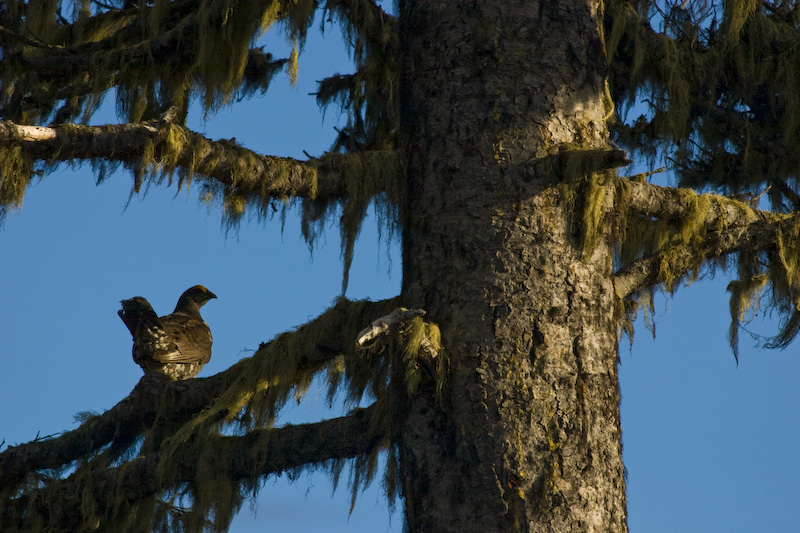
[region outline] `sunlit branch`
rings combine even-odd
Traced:
[[[239,145],[233,140],[212,141],[182,126],[165,121],[99,126],[89,126],[72,124],[49,127],[26,126],[3,120],[0,124],[0,145],[18,143],[33,159],[51,162],[88,160],[118,162],[129,165],[142,163],[153,165],[153,171],[186,173],[189,179],[196,175],[235,190],[236,194],[247,197],[270,198],[300,197],[305,198],[327,198],[344,196],[346,189],[341,175],[325,158],[302,161],[291,158],[260,155]],[[148,150],[152,150],[153,161],[141,161]]]
[[[758,251],[774,247],[779,226],[788,217],[766,216],[736,225],[731,225],[723,231],[710,230],[704,242],[694,241],[688,244],[677,244],[650,256],[644,257],[631,263],[620,270],[614,276],[613,281],[616,293],[620,298],[624,298],[641,290],[663,282],[662,273],[667,261],[670,272],[684,275],[698,268],[698,250],[702,251],[702,263],[733,253],[744,251]]]
[[[697,195],[692,189],[678,189],[667,187],[662,187],[648,183],[642,183],[630,180],[625,180],[630,193],[629,200],[629,208],[633,213],[642,217],[664,220],[678,220],[691,215],[691,211],[696,209],[697,199],[703,196],[712,200],[702,222],[706,224],[716,223],[722,216],[727,224],[741,224],[770,215],[765,212],[760,212],[743,203],[724,196],[714,195]]]

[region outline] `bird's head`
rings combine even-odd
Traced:
[[[185,310],[195,306],[198,309],[211,299],[217,298],[215,294],[210,291],[202,285],[197,285],[190,288],[183,293],[179,299],[175,309],[175,311]]]

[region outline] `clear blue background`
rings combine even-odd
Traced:
[[[171,311],[181,291],[201,282],[218,295],[202,311],[214,334],[213,357],[200,376],[220,372],[277,334],[316,317],[339,295],[342,271],[338,228],[334,219],[312,254],[299,236],[298,216],[290,215],[282,233],[279,217],[267,222],[247,218],[237,231],[225,233],[219,209],[198,203],[196,186],[188,191],[156,186],[129,201],[131,175],[119,172],[98,187],[89,166],[60,169],[29,189],[22,211],[11,213],[0,232],[0,439],[12,445],[77,427],[72,418],[78,411],[108,409],[127,395],[142,374],[130,357],[130,335],[116,314],[120,299],[144,295],[161,315]],[[633,348],[621,340],[622,420],[625,464],[628,470],[629,525],[632,532],[798,532],[800,498],[798,344],[784,351],[758,351],[744,333],[738,369],[726,341],[729,317],[725,275],[656,298],[656,339],[638,322]],[[238,104],[204,121],[201,112],[193,112],[189,126],[213,139],[232,138],[260,153],[305,158],[303,150],[319,155],[331,144],[339,115],[330,108],[324,122],[312,96],[316,79],[350,69],[338,32],[328,29],[324,39],[314,30],[301,58],[299,86],[293,89],[281,74],[267,96]],[[389,516],[377,481],[348,516],[349,494],[343,486],[331,497],[331,484],[323,474],[313,474],[287,485],[286,477],[266,480],[253,514],[245,504],[231,531],[402,531],[401,512]],[[381,299],[399,293],[401,268],[398,243],[379,244],[374,219],[366,220],[356,251],[347,297]],[[303,405],[285,410],[285,419],[298,423],[330,416],[322,394],[312,390]],[[116,122],[111,101],[93,122]],[[778,330],[775,316],[758,325],[765,333]],[[281,38],[272,36],[267,43],[288,50]]]

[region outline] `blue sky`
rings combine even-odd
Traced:
[[[130,358],[130,335],[116,314],[121,298],[145,296],[160,315],[170,312],[182,290],[201,282],[218,295],[202,311],[214,334],[213,357],[200,376],[220,372],[275,335],[319,315],[339,293],[342,282],[338,227],[331,225],[312,254],[300,237],[298,217],[290,215],[282,232],[280,221],[245,220],[237,232],[224,232],[219,210],[198,203],[196,187],[184,191],[153,185],[145,195],[128,200],[132,179],[119,172],[97,187],[90,167],[62,168],[29,189],[22,210],[9,215],[0,233],[0,439],[11,445],[76,427],[72,417],[79,411],[108,409],[127,395],[142,373]],[[624,456],[628,473],[629,524],[632,532],[707,532],[796,531],[800,473],[796,454],[800,446],[800,360],[797,343],[784,351],[759,351],[744,333],[738,368],[727,344],[728,308],[725,276],[656,297],[656,339],[638,322],[632,350],[624,338],[620,348]],[[303,158],[303,150],[318,155],[331,143],[338,114],[330,108],[324,122],[312,96],[316,79],[349,69],[336,31],[326,31],[324,40],[313,31],[301,60],[299,87],[292,89],[281,75],[267,96],[240,103],[204,121],[195,111],[189,125],[214,139],[234,137],[244,145],[262,153]],[[402,531],[399,512],[390,519],[377,482],[361,499],[348,518],[349,494],[341,487],[331,499],[331,484],[322,474],[304,476],[291,485],[284,478],[267,480],[259,495],[256,515],[245,505],[230,530],[243,533],[271,526],[273,531]],[[399,292],[401,268],[398,244],[379,243],[374,220],[367,220],[358,243],[347,296],[354,298],[384,299]],[[298,422],[329,416],[323,397],[312,392],[301,406],[286,409],[286,420]],[[116,122],[111,101],[94,122]],[[776,317],[767,317],[760,329],[776,331]]]

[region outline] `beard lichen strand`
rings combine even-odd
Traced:
[[[33,176],[33,161],[22,149],[20,145],[11,144],[0,147],[0,224],[4,219],[6,213],[11,209],[21,209],[25,192]]]
[[[618,140],[654,160],[659,152],[667,150],[681,184],[701,188],[710,185],[736,192],[756,191],[771,183],[787,180],[797,173],[796,157],[790,156],[785,147],[796,144],[800,111],[796,103],[798,55],[784,52],[778,62],[771,56],[775,50],[787,51],[797,49],[798,34],[792,18],[752,0],[736,0],[698,9],[690,5],[678,13],[684,20],[678,28],[657,14],[653,15],[651,2],[639,2],[635,8],[631,2],[608,1],[608,46],[614,95],[624,108],[643,95],[651,107],[651,112],[632,123],[617,125]],[[772,196],[776,206],[781,203],[781,194]]]

